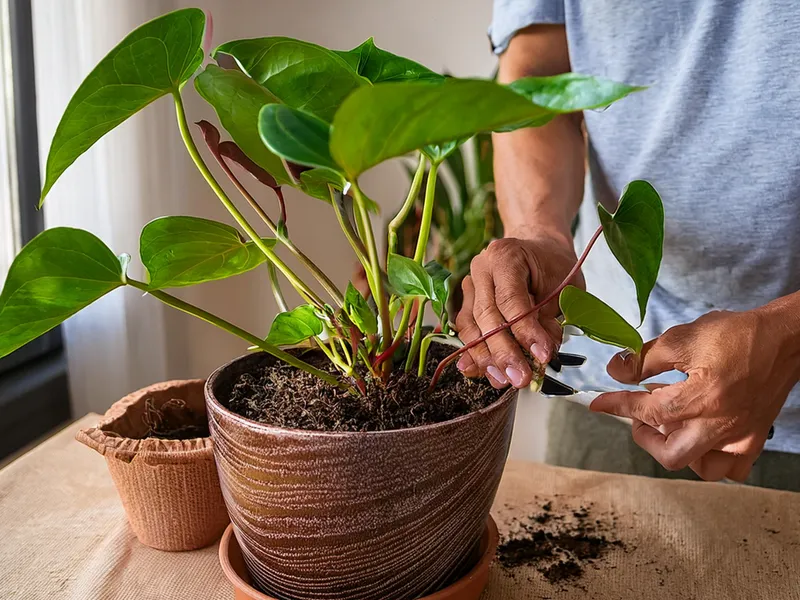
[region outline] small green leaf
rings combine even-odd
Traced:
[[[232,41],[219,46],[214,52],[214,56],[221,53],[233,56],[243,71],[249,76],[267,89],[283,103],[293,108],[305,111],[329,122],[345,98],[355,89],[369,85],[369,81],[358,74],[346,60],[333,51],[311,43],[286,37],[268,37],[262,38]]]
[[[313,306],[305,305],[296,308],[291,311],[278,314],[273,322],[267,339],[268,343],[278,346],[294,345],[313,337],[321,334],[323,330],[323,322],[317,315]]]
[[[359,46],[349,51],[335,51],[338,55],[345,59],[354,70],[373,83],[423,80],[434,82],[443,82],[445,77],[409,59],[399,56],[377,47],[371,37]]]
[[[603,78],[583,75],[576,73],[566,73],[558,75],[545,77],[528,77],[517,80],[508,85],[511,89],[527,98],[535,104],[557,113],[564,113],[603,108],[632,93],[646,89],[640,86],[632,86]]]
[[[339,172],[326,168],[315,168],[300,173],[300,188],[307,194],[313,197],[330,203],[332,202],[330,192],[328,186],[330,185],[339,190],[343,190],[346,185],[344,178]]]
[[[247,156],[273,176],[278,184],[292,183],[280,158],[266,148],[259,135],[258,129],[259,113],[264,105],[277,103],[278,99],[267,90],[239,71],[232,69],[223,69],[215,65],[209,65],[195,80],[195,86],[198,92],[215,110],[223,127]]]
[[[0,358],[6,355],[55,327],[74,314],[114,289],[125,285],[122,262],[105,244],[92,234],[82,230],[62,227],[46,230],[26,245],[12,263],[0,297]]]
[[[358,89],[349,96],[335,116],[330,144],[332,154],[351,180],[373,166],[387,159],[405,154],[428,145],[441,144],[468,137],[480,131],[489,131],[505,126],[550,116],[550,111],[535,105],[505,86],[484,80],[449,79],[438,85],[418,81],[376,85],[372,87]]]
[[[441,144],[427,145],[422,150],[431,161],[435,163],[440,163],[454,153],[468,138],[452,141]]]
[[[377,317],[370,307],[367,301],[353,285],[349,283],[346,291],[345,298],[344,309],[352,322],[363,334],[373,334],[377,333]]]
[[[579,328],[591,339],[604,343],[630,349],[637,353],[641,351],[643,342],[639,333],[619,315],[616,311],[596,297],[591,294],[573,286],[567,286],[561,293],[559,299],[559,305],[565,318],[564,325],[572,325]]]
[[[447,303],[449,295],[449,281],[451,277],[451,272],[435,261],[430,261],[425,265],[425,269],[431,278],[432,284],[433,296],[431,299],[433,308],[443,326],[447,324],[448,315],[447,312]]]
[[[613,254],[633,280],[636,288],[640,315],[640,324],[644,320],[648,299],[656,283],[662,257],[664,237],[664,210],[660,196],[648,181],[637,180],[628,184],[622,194],[616,211],[612,215],[602,205],[598,205],[598,211],[605,238]]]
[[[169,216],[156,219],[147,224],[142,231],[140,239],[140,251],[141,259],[150,276],[149,286],[153,289],[188,286],[229,277],[249,271],[263,263],[266,257],[252,242],[245,242],[239,232],[229,225],[206,219],[181,216]],[[264,239],[269,246],[274,246],[276,240]]]
[[[388,258],[387,271],[389,283],[399,296],[406,297],[423,297],[430,299],[434,297],[433,282],[431,277],[424,267],[409,258],[396,254],[390,254]]]
[[[86,78],[71,99],[56,130],[47,159],[46,177],[40,200],[41,205],[52,186],[65,170],[81,155],[108,132],[155,100],[169,93],[176,93],[202,63],[205,16],[202,10],[189,8],[173,12],[153,20],[137,28],[104,57]]]
[[[341,170],[331,156],[329,151],[330,127],[327,123],[311,114],[279,104],[270,104],[261,109],[258,127],[262,141],[272,152],[289,161],[306,166],[327,168],[336,172]]]

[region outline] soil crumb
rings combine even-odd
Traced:
[[[614,547],[624,547],[622,542],[614,537],[614,522],[604,522],[591,514],[591,505],[574,508],[566,507],[561,511],[555,511],[549,501],[541,506],[542,512],[531,515],[523,520],[515,520],[512,524],[512,533],[498,546],[497,559],[502,567],[509,570],[524,566],[535,568],[551,585],[576,584],[583,575],[586,567],[602,557]]]
[[[160,407],[156,407],[153,398],[147,398],[145,402],[145,413],[141,417],[148,429],[144,438],[153,438],[175,440],[185,440],[210,436],[206,415],[194,411],[187,407],[185,401],[178,399],[170,399],[163,403]]]
[[[471,380],[466,378],[452,365],[445,370],[435,390],[429,395],[427,389],[438,362],[452,352],[454,348],[441,344],[432,344],[429,350],[425,377],[420,378],[414,373],[407,373],[397,364],[389,381],[385,385],[368,379],[366,396],[357,396],[341,390],[287,364],[279,362],[239,375],[234,381],[227,398],[221,395],[220,401],[234,412],[247,418],[279,427],[319,431],[356,432],[361,431],[382,431],[415,427],[450,420],[489,406],[501,397],[503,391],[492,388],[485,379]],[[303,359],[319,368],[333,373],[332,367],[325,357],[317,354],[306,354]]]

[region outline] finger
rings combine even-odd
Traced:
[[[645,343],[640,353],[636,354],[626,350],[615,355],[609,362],[607,368],[608,374],[621,383],[636,384],[655,375],[676,369],[686,371],[686,366],[688,331],[685,327],[674,327],[658,337]]]
[[[492,363],[518,388],[529,385],[532,373],[529,364],[524,355],[520,346],[514,339],[507,329],[494,334],[485,341],[491,355]],[[475,265],[472,270],[472,278],[475,290],[473,313],[474,319],[482,334],[495,330],[506,321],[496,305],[494,277],[490,271]],[[525,289],[523,294],[528,295]]]
[[[719,481],[727,477],[729,473],[734,467],[739,457],[735,455],[715,450],[712,450],[702,456],[688,465],[701,479],[708,481]]]
[[[742,456],[737,456],[726,476],[729,479],[739,482],[745,482],[749,476],[758,457],[758,455],[740,455]]]
[[[456,319],[456,324],[460,339],[466,344],[470,343],[481,336],[481,332],[473,316],[473,312],[475,292],[472,278],[468,276],[464,280],[462,284],[463,295],[462,308]],[[458,368],[468,377],[477,377],[486,374],[488,366],[496,367],[492,361],[491,353],[485,343],[480,343],[462,355],[457,364]],[[496,380],[500,382],[501,377]]]
[[[656,428],[662,425],[680,421],[683,413],[674,407],[683,405],[686,394],[686,382],[681,382],[669,385],[659,384],[653,384],[649,391],[621,391],[604,393],[594,399],[590,406],[590,410],[638,420]]]
[[[683,427],[677,429],[665,435],[656,429],[638,420],[634,420],[632,432],[634,441],[668,470],[674,471],[679,470],[689,465],[711,450],[715,444],[716,432],[706,427],[702,421],[696,420],[686,422]]]
[[[527,262],[523,260],[515,269],[509,265],[502,269],[495,269],[493,276],[493,289],[495,304],[504,321],[511,321],[528,312],[535,306],[535,301],[530,292],[530,268]],[[527,316],[512,326],[512,332],[518,343],[529,352],[539,363],[546,364],[550,359],[555,348],[553,338],[538,320],[539,315],[535,313]],[[482,285],[477,280],[476,286]],[[483,275],[478,273],[479,278]]]

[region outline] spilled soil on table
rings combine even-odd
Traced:
[[[233,412],[256,421],[280,427],[306,430],[348,432],[396,430],[447,421],[487,407],[499,399],[503,391],[492,388],[485,379],[475,380],[466,379],[453,364],[445,370],[435,390],[428,394],[429,383],[439,362],[454,351],[454,347],[433,343],[428,353],[425,376],[419,378],[415,372],[405,372],[402,364],[396,364],[388,382],[384,384],[367,378],[366,395],[358,396],[324,382],[314,376],[282,362],[270,361],[257,369],[238,375],[228,393],[219,395],[220,401]],[[320,369],[335,373],[327,358],[319,353],[308,352],[301,358]]]
[[[615,521],[604,515],[594,515],[590,504],[553,510],[552,502],[548,501],[541,505],[539,511],[523,519],[516,519],[511,524],[511,533],[503,540],[497,550],[497,560],[502,567],[513,574],[517,567],[530,567],[535,569],[549,582],[554,585],[575,584],[579,582],[588,566],[603,559],[613,548],[624,548],[623,543],[615,536]]]

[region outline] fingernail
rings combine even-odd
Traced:
[[[509,383],[507,379],[499,369],[493,365],[489,365],[486,370],[488,374],[500,384],[504,384]]]
[[[466,356],[462,356],[458,361],[456,366],[462,372],[468,368],[468,360]]]
[[[549,354],[546,348],[541,344],[536,342],[531,345],[530,349],[531,353],[540,363],[544,363],[548,362],[549,358]]]
[[[518,369],[512,367],[508,367],[505,372],[511,382],[513,386],[518,388],[523,385],[523,373]]]

